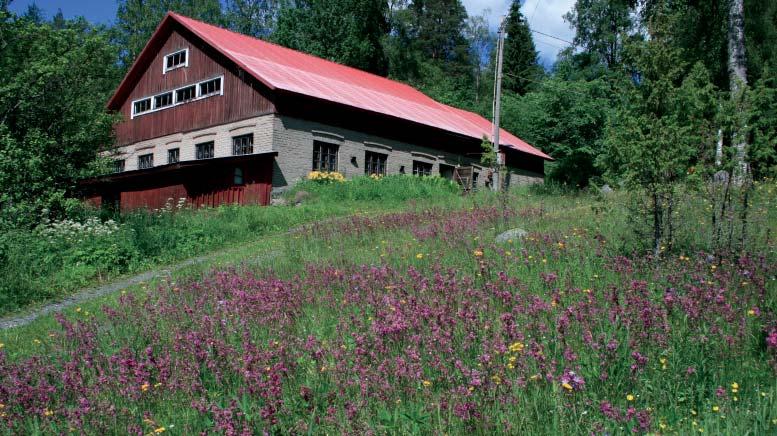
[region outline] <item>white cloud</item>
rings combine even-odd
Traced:
[[[562,18],[573,6],[576,0],[524,0],[522,11],[526,17],[532,29],[569,41],[574,38],[574,32]],[[484,9],[490,9],[489,20],[492,29],[496,29],[501,16],[506,15],[512,2],[508,0],[461,0],[470,15],[477,15],[482,14]],[[540,54],[541,63],[549,66],[555,61],[558,53],[569,44],[550,37],[533,33],[535,45]]]

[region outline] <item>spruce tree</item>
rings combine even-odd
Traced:
[[[387,17],[387,3],[382,0],[299,0],[292,6],[287,6],[281,10],[273,39],[282,45],[380,75],[386,75],[388,62],[381,41],[388,32]]]
[[[512,91],[522,95],[526,94],[533,86],[541,74],[541,69],[537,62],[537,53],[528,24],[520,9],[520,0],[513,0],[505,25],[507,36],[504,45],[504,69],[503,88],[507,91]]]

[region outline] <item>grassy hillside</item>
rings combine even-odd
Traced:
[[[359,212],[375,212],[404,208],[408,200],[417,199],[429,204],[457,202],[458,189],[447,181],[440,179],[415,179],[407,177],[388,177],[377,181],[364,177],[338,186],[307,182],[299,185],[287,196],[288,205],[276,207],[245,207],[231,206],[194,210],[178,205],[171,199],[169,207],[155,211],[143,211],[115,217],[100,217],[97,211],[81,220],[46,223],[34,231],[14,230],[0,234],[0,315],[29,306],[64,297],[79,288],[107,281],[123,274],[147,270],[178,260],[201,255],[232,245],[253,241],[271,234],[283,232],[301,224]],[[294,198],[303,199],[297,206]],[[303,190],[307,195],[296,196]]]
[[[530,190],[514,192],[505,203],[488,193],[435,204],[420,203],[382,214],[359,214],[309,225],[277,240],[281,255],[268,264],[221,267],[72,309],[56,318],[0,333],[0,416],[8,431],[20,433],[173,433],[376,433],[519,434],[654,433],[767,434],[777,432],[777,298],[775,288],[777,265],[772,240],[777,222],[774,185],[760,185],[754,195],[752,240],[746,252],[709,253],[705,228],[707,212],[703,200],[690,197],[677,212],[684,214],[681,243],[658,260],[645,255],[626,224],[626,202],[617,194],[605,198],[579,194],[546,194]],[[342,185],[320,191],[319,198],[346,200],[355,196]],[[496,243],[494,236],[513,227],[525,230],[527,235]]]

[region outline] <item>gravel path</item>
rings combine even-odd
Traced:
[[[80,303],[89,300],[125,289],[137,284],[161,277],[168,277],[174,272],[193,265],[200,264],[213,259],[225,252],[220,252],[191,258],[165,268],[150,271],[139,274],[94,288],[85,288],[68,297],[61,301],[51,303],[25,314],[14,316],[0,320],[0,331],[26,325],[47,314],[59,312],[66,308]],[[267,260],[271,260],[279,255],[279,251],[272,251],[256,258],[246,261],[252,264]]]

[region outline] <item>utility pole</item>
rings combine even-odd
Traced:
[[[498,33],[496,58],[497,64],[495,70],[495,82],[493,108],[493,133],[492,137],[493,149],[496,156],[495,165],[493,169],[492,190],[497,191],[501,190],[500,169],[502,164],[499,149],[500,121],[501,95],[501,90],[503,59],[503,53],[505,33],[505,17],[501,17]]]

